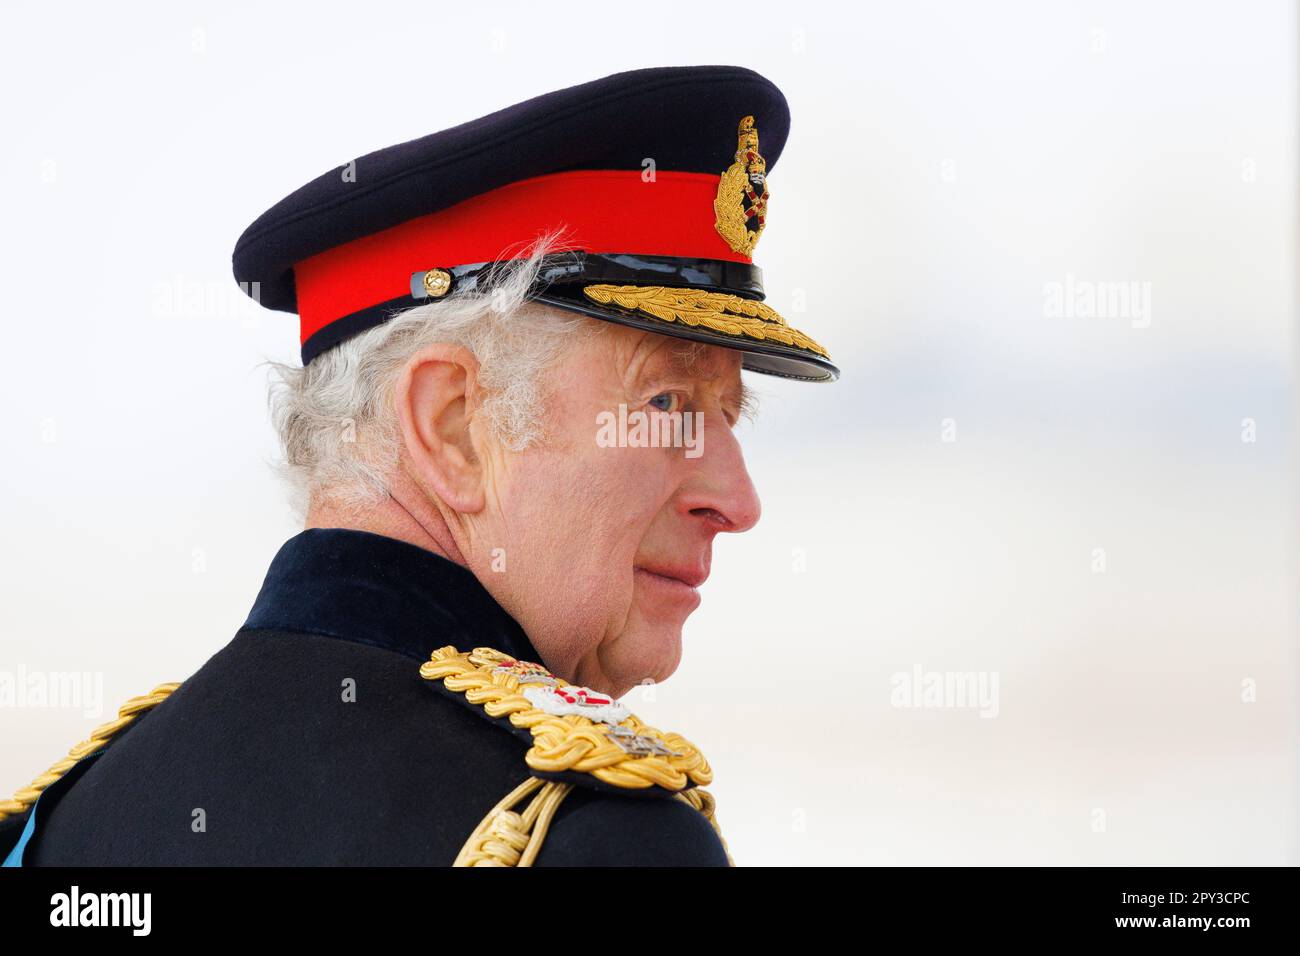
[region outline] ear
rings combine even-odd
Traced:
[[[479,400],[477,383],[478,361],[468,349],[450,344],[436,344],[424,348],[409,358],[396,385],[393,397],[406,453],[417,481],[435,494],[452,509],[464,513],[476,513],[485,507],[484,475],[480,460],[473,447],[470,424]]]

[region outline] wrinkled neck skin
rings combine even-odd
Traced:
[[[326,497],[313,499],[309,504],[304,529],[339,528],[370,532],[405,542],[432,552],[467,568],[479,576],[465,554],[440,507],[411,478],[404,468],[399,467],[389,477],[389,494],[379,502],[360,509],[341,504]],[[570,682],[577,676],[552,671]],[[537,647],[539,655],[545,656],[545,649]],[[542,665],[550,667],[546,660],[538,660]]]
[[[308,508],[305,529],[322,528],[342,528],[371,532],[406,542],[432,552],[463,566],[469,566],[444,517],[420,491],[403,469],[397,469],[390,479],[390,494],[380,502],[360,510],[341,505],[330,499],[313,499]]]

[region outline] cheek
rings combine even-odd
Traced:
[[[568,448],[545,453],[525,453],[515,463],[508,482],[503,483],[501,505],[503,527],[513,540],[511,550],[520,553],[537,586],[545,586],[554,601],[557,582],[574,609],[586,617],[623,618],[633,598],[633,560],[665,501],[665,467],[644,449],[601,448],[593,444],[591,449]]]
[[[582,493],[583,503],[601,523],[610,541],[617,541],[634,551],[658,514],[662,511],[668,495],[667,470],[650,449],[599,449],[585,464],[579,480],[584,487]]]

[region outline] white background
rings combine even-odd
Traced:
[[[642,66],[735,62],[759,70],[784,89],[794,116],[788,148],[772,175],[769,225],[757,254],[773,305],[829,347],[845,376],[829,387],[755,377],[763,407],[743,437],[765,513],[754,532],[719,540],[704,604],[688,624],[684,662],[671,682],[625,701],[651,723],[686,734],[710,759],[723,832],[738,863],[1276,864],[1297,862],[1294,401],[1297,29],[1294,3],[743,4],[317,4],[282,11],[269,4],[6,5],[0,34],[4,433],[0,496],[0,671],[102,673],[105,711],[0,706],[0,791],[24,785],[130,697],[194,672],[243,622],[275,549],[298,529],[271,466],[277,450],[266,414],[264,360],[297,358],[296,320],[246,306],[228,271],[234,239],[260,212],[305,181],[360,154],[464,121],[539,93]],[[891,706],[891,674],[922,670],[996,672],[999,714]],[[1150,283],[1151,322],[1046,315],[1044,285],[1075,280]]]

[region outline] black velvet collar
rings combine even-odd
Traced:
[[[542,663],[525,632],[466,568],[423,548],[373,533],[347,529],[309,529],[288,540],[273,559],[262,588],[246,622],[244,628],[306,632],[388,649],[424,662],[435,648],[451,644],[464,652],[478,646],[492,647],[517,659]]]

